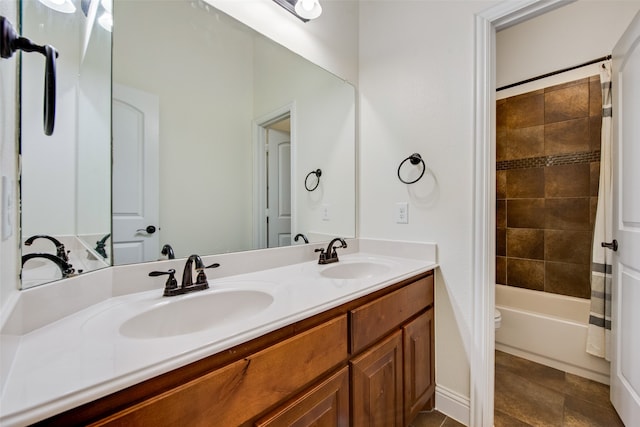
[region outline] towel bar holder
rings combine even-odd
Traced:
[[[400,181],[405,184],[413,184],[419,181],[423,176],[426,170],[426,166],[424,161],[419,153],[413,153],[401,162],[399,166],[397,171],[397,175]],[[413,165],[417,165],[422,163],[422,171],[419,176],[415,180],[411,181],[407,181],[402,178],[400,172],[403,165],[408,161]]]

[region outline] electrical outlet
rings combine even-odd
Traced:
[[[408,203],[406,202],[398,202],[396,204],[395,217],[396,223],[401,224],[408,224]]]

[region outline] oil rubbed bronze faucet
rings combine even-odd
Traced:
[[[55,245],[56,249],[56,256],[60,258],[67,263],[69,261],[68,252],[65,247],[60,241],[53,237],[46,235],[34,235],[25,240],[24,244],[27,246],[31,246],[34,241],[41,238],[49,240]]]
[[[315,249],[315,252],[320,252],[318,264],[327,264],[337,262],[339,261],[336,251],[337,248],[347,248],[347,244],[343,238],[335,238],[328,244],[326,252],[324,248]],[[336,242],[340,242],[341,246],[335,247]]]
[[[204,271],[207,268],[216,268],[220,266],[218,262],[205,267],[200,256],[193,254],[186,260],[181,283],[179,287],[175,276],[175,270],[171,269],[167,271],[153,271],[149,273],[149,276],[169,275],[165,285],[163,296],[174,296],[202,290],[208,289],[209,287],[206,275]],[[197,271],[196,281],[193,282],[193,270]]]
[[[35,258],[44,258],[49,260],[56,264],[60,270],[62,274],[62,278],[67,278],[73,276],[75,272],[73,266],[63,259],[55,255],[47,253],[30,253],[22,256],[22,267],[29,260]]]

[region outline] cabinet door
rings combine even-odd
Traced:
[[[349,427],[349,385],[348,368],[346,366],[329,378],[302,395],[279,408],[271,414],[263,418],[256,423],[256,427],[273,427],[280,426],[303,427]]]
[[[352,360],[352,386],[353,426],[385,427],[402,426],[403,421],[402,362],[402,331],[398,331],[356,358]]]
[[[434,347],[433,309],[432,308],[403,327],[404,363],[404,388],[405,426],[409,424],[422,408],[429,402],[429,409],[434,406],[432,398],[435,390]]]

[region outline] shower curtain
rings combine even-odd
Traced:
[[[593,242],[591,284],[591,305],[588,329],[587,347],[586,351],[591,354],[609,360],[610,349],[611,317],[611,288],[612,284],[611,269],[612,250],[600,246],[602,242],[612,242],[612,194],[611,133],[612,111],[611,88],[611,68],[610,61],[602,65],[600,75],[602,94],[602,105],[601,156],[600,166],[599,189]]]

